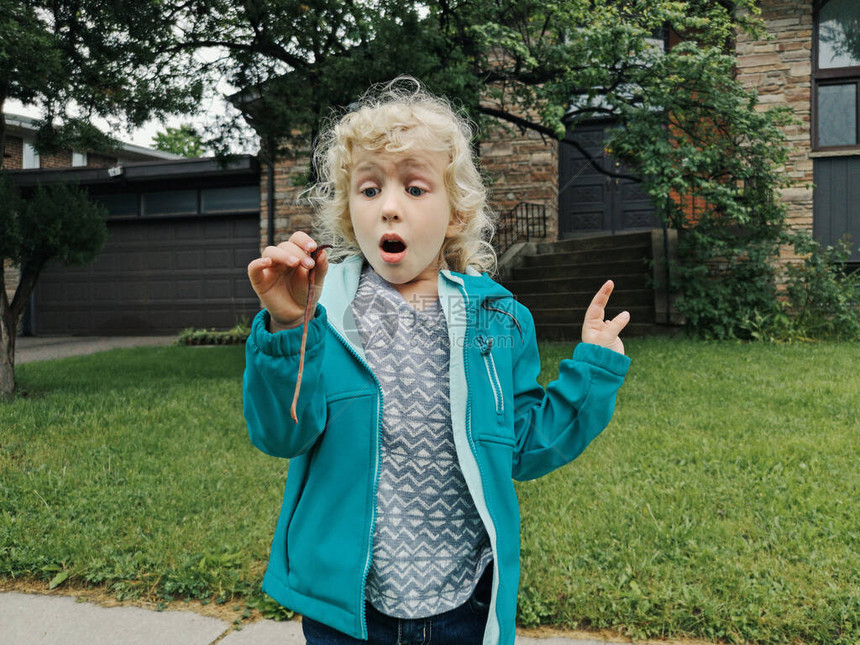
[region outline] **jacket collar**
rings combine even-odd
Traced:
[[[329,322],[339,334],[349,341],[362,356],[361,342],[350,306],[357,292],[364,260],[361,255],[353,255],[341,262],[330,266],[319,301],[326,310]],[[439,271],[439,292],[446,313],[451,309],[445,301],[454,298],[465,298],[466,309],[478,308],[484,300],[493,300],[512,296],[511,292],[472,267],[468,267],[465,274],[446,270]]]

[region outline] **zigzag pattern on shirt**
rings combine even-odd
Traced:
[[[488,538],[460,469],[453,440],[449,398],[449,351],[447,327],[440,304],[420,312],[413,310],[397,291],[367,267],[363,273],[352,308],[368,362],[381,384],[384,406],[382,423],[381,466],[377,497],[377,514],[372,565],[368,581],[368,600],[383,613],[404,618],[420,618],[452,609],[467,601],[492,554]]]

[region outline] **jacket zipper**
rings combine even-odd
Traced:
[[[474,444],[471,421],[472,403],[472,396],[467,395],[466,408],[466,427],[467,441],[478,469],[478,475],[483,480],[481,461],[477,452],[470,447]],[[465,338],[467,342],[462,350],[466,392],[470,392],[469,379],[469,352],[465,350],[468,345],[469,332],[471,326],[467,315],[466,323]],[[493,565],[498,571],[499,563],[495,543],[491,541],[491,546],[493,554]],[[459,289],[462,294],[468,311],[469,297],[463,285],[459,284]],[[485,502],[489,521],[494,524],[492,517],[489,510],[489,505]],[[491,597],[491,609],[494,605],[495,595],[495,588]],[[480,343],[483,338],[482,336],[478,336],[475,341]],[[491,620],[495,620],[494,616],[488,616],[488,625]]]
[[[504,414],[504,404],[502,390],[495,364],[491,351],[494,339],[478,336],[475,341],[478,344],[490,382],[495,404],[495,410],[497,414]]]
[[[368,634],[365,599],[367,579],[371,568],[373,548],[373,539],[375,531],[376,515],[376,502],[378,491],[380,464],[380,456],[379,445],[381,433],[383,396],[381,386],[376,376],[366,362],[355,350],[352,346],[333,326],[328,324],[333,333],[346,348],[371,375],[377,388],[377,399],[378,403],[375,452],[376,457],[374,467],[372,490],[371,519],[367,554],[362,576],[359,601],[362,632],[364,639]]]

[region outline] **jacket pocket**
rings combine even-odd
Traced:
[[[373,477],[375,464],[376,394],[365,391],[338,394],[328,400],[328,424],[320,439],[309,454],[307,479],[287,530],[287,545],[290,587],[304,595],[322,600],[349,611],[358,611],[364,563],[368,552],[370,516],[375,502],[372,498]]]

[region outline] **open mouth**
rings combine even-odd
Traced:
[[[397,263],[401,261],[405,254],[407,247],[406,243],[397,235],[393,233],[387,233],[381,237],[380,246],[380,254],[383,260],[388,263]]]
[[[406,246],[401,240],[393,239],[383,240],[381,247],[384,252],[396,254],[405,251]]]

